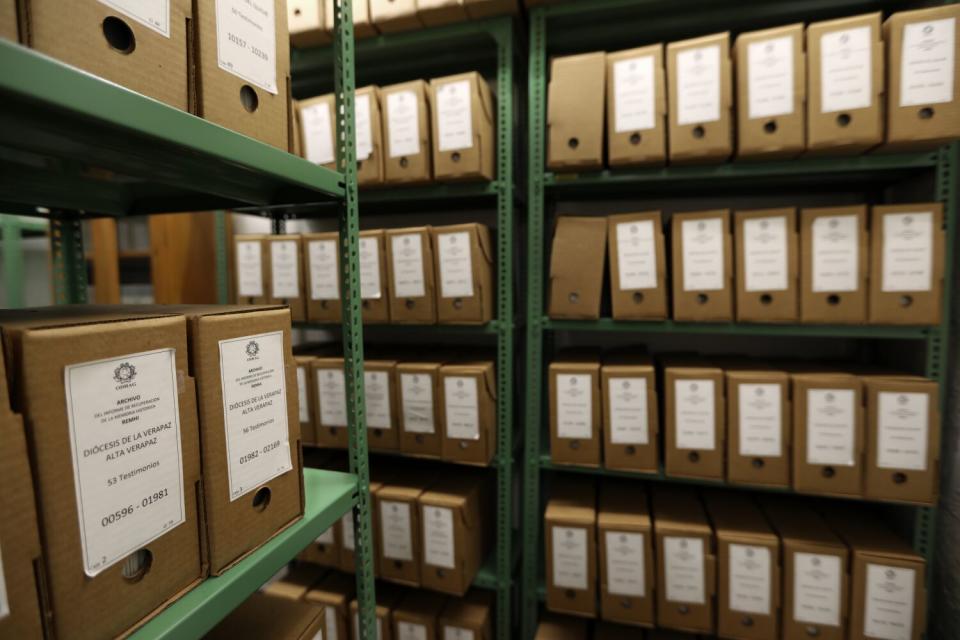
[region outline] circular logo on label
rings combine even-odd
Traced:
[[[631,386],[629,381],[625,381],[622,383],[622,387],[625,389],[629,389],[630,387]]]
[[[922,30],[924,35],[930,35],[933,31],[933,27],[929,24],[924,26],[923,30]]]
[[[763,388],[761,387],[759,387],[755,389],[755,394],[758,396],[763,396],[764,394],[765,393]]]
[[[755,553],[755,552],[752,548],[748,548],[747,550],[746,548],[746,555],[749,559],[750,558],[754,557]]]
[[[840,43],[844,45],[848,43],[849,39],[849,35],[847,34],[842,34],[840,38]]]
[[[566,532],[566,536],[567,538],[571,538],[573,537],[573,533],[571,530],[567,530]]]
[[[681,540],[680,542],[680,546],[682,549],[686,549],[688,545],[687,541],[685,540]]]
[[[702,52],[700,50],[696,50],[694,55],[694,59],[697,61],[701,60],[702,56]]]
[[[908,225],[912,224],[913,218],[912,220],[912,216],[905,216],[903,219],[903,223],[904,225]]]
[[[904,395],[899,395],[898,400],[899,404],[904,405],[908,403],[909,402],[908,398]]]
[[[328,371],[326,375],[328,379],[332,379],[333,377],[333,373],[332,371]]]
[[[125,362],[114,369],[114,380],[119,383],[124,383],[131,382],[137,375],[136,367],[127,362]]]
[[[767,43],[765,47],[765,51],[770,54],[773,50],[773,46],[771,43]]]
[[[258,344],[255,340],[251,340],[246,346],[246,352],[249,357],[254,357],[258,354],[260,349]]]
[[[831,219],[829,222],[829,227],[831,228],[835,228],[838,226],[839,222],[835,219]]]
[[[833,402],[835,398],[835,396],[831,393],[827,393],[825,396],[825,400],[828,402]]]
[[[812,558],[811,563],[814,567],[819,567],[821,563],[821,562],[820,558],[816,557]]]
[[[403,238],[403,244],[405,245],[409,245],[410,243],[410,239],[408,238]]]
[[[638,233],[638,227],[635,225],[631,225],[630,230],[631,233],[634,234]]]
[[[896,574],[894,570],[890,569],[889,569],[885,571],[885,575],[888,580],[892,580],[895,578]]]
[[[620,536],[620,542],[622,543],[626,543],[627,540],[626,535],[622,534]]]
[[[697,227],[699,231],[703,231],[705,229],[705,225],[706,226],[704,222],[699,222],[697,226]]]
[[[450,244],[456,244],[457,240],[457,236],[453,235],[451,235],[450,237],[449,235],[449,240]]]
[[[413,383],[418,383],[419,381],[419,376],[417,375],[413,375],[412,378]]]
[[[457,381],[457,386],[458,388],[462,388],[464,383],[460,380]]]
[[[572,386],[576,386],[578,382],[577,379],[577,378],[570,378],[569,383]]]
[[[698,391],[699,387],[700,386],[696,383],[692,383],[690,386],[690,390],[694,392]]]
[[[397,513],[398,511],[398,506],[396,505],[391,505],[391,508],[394,513]]]

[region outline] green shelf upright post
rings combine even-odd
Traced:
[[[81,304],[87,302],[87,268],[84,254],[81,221],[73,217],[56,215],[51,221],[50,240],[53,269],[54,304]]]

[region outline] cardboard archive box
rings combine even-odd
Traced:
[[[311,603],[255,592],[230,613],[213,628],[206,637],[212,640],[230,640],[242,637],[256,637],[280,640],[312,640],[325,630],[324,608]]]
[[[355,573],[355,553],[356,539],[352,510],[342,516],[338,524],[340,545],[340,570],[349,573]],[[374,533],[374,541],[378,540],[379,522],[379,516],[377,510],[376,495],[383,486],[383,483],[377,480],[371,480],[369,486],[371,510],[371,529]],[[380,577],[380,555],[375,545],[374,547],[373,561],[374,567],[374,573],[375,577]]]
[[[548,89],[547,122],[547,169],[565,171],[596,169],[603,167],[605,77],[605,55],[603,51],[551,59]]]
[[[392,324],[434,324],[437,319],[437,302],[431,229],[429,226],[385,230],[386,263],[389,280],[389,313]]]
[[[295,355],[298,398],[298,415],[300,427],[301,442],[305,446],[317,445],[316,430],[317,409],[315,389],[317,384],[313,378],[314,371],[310,364],[315,356],[303,355]]]
[[[402,594],[401,590],[394,585],[384,583],[377,585],[376,594],[376,628],[373,637],[379,640],[393,640],[393,630],[392,617],[393,610],[400,602]],[[359,626],[359,604],[355,599],[350,602],[351,622],[351,633],[350,638],[361,638]]]
[[[344,359],[340,357],[318,357],[311,362],[312,376],[315,386],[317,413],[315,424],[316,444],[321,447],[340,448],[347,449],[348,443],[346,389],[344,370]]]
[[[960,41],[957,37],[960,7],[952,4],[939,7],[894,13],[883,23],[883,37],[887,45],[887,143],[884,147],[898,150],[932,148],[960,137],[960,65]]]
[[[608,162],[611,167],[638,165],[662,166],[666,162],[667,146],[667,108],[662,43],[649,46],[606,54],[606,129]]]
[[[488,591],[476,589],[460,599],[452,598],[448,599],[439,618],[438,635],[446,640],[493,640],[494,636],[493,627],[493,613],[494,601],[493,594]]]
[[[602,403],[600,381],[600,363],[596,353],[559,353],[549,367],[550,427],[550,456],[553,463],[597,467],[601,464],[604,438],[601,417]]]
[[[734,128],[732,75],[730,56],[729,31],[693,39],[669,43],[667,47],[667,75],[669,87],[669,131],[668,136],[670,163],[698,163],[721,162],[729,158],[733,152]]]
[[[491,321],[494,315],[494,252],[488,226],[477,223],[430,227],[434,248],[437,301],[437,316],[440,324],[484,324]]]
[[[764,159],[796,157],[806,150],[806,62],[803,24],[798,23],[787,26],[740,34],[736,40],[735,50],[738,157]]]
[[[341,541],[339,540],[340,528],[335,525],[331,525],[308,546],[297,555],[297,561],[325,567],[337,568],[339,566],[341,551]]]
[[[385,34],[422,28],[424,25],[417,13],[417,0],[369,0],[371,22],[378,31]]]
[[[560,216],[556,222],[550,256],[550,282],[548,315],[552,318],[585,319],[599,319],[606,257],[607,235],[607,219],[602,217],[588,217]]]
[[[578,619],[544,612],[539,615],[539,622],[534,640],[588,640],[590,636],[588,629],[589,622],[584,619]]]
[[[48,629],[57,636],[85,639],[120,636],[136,627],[204,579],[207,568],[200,471],[200,444],[194,379],[189,375],[187,327],[183,316],[164,313],[136,313],[117,307],[81,306],[0,312],[0,322],[13,408],[23,414],[32,468],[45,568],[46,609],[55,613]],[[103,602],[111,602],[110,616],[103,615]],[[22,591],[22,586],[14,583],[7,588]],[[72,449],[87,455],[73,457]]]
[[[267,291],[265,285],[264,239],[266,236],[262,234],[235,234],[234,238],[235,272],[235,297],[238,304],[264,304],[267,300]]]
[[[290,45],[297,48],[303,48],[317,46],[330,43],[332,38],[330,33],[326,28],[326,8],[321,0],[286,0],[287,17]]]
[[[604,467],[608,469],[627,470],[656,473],[659,469],[659,451],[660,447],[659,410],[656,375],[653,362],[648,356],[635,353],[624,353],[604,357],[601,373],[603,456]]]
[[[17,0],[0,0],[0,37],[15,42],[19,41],[18,27]]]
[[[359,255],[361,302],[361,309],[363,322],[373,324],[384,324],[390,322],[389,305],[389,282],[387,276],[386,253],[385,246],[386,242],[384,229],[361,231],[359,235]]]
[[[873,206],[871,210],[871,233],[869,322],[875,324],[937,325],[943,321],[943,303],[945,240],[942,202],[925,204]]]
[[[797,322],[800,316],[799,287],[800,283],[799,250],[796,209],[792,208],[736,211],[734,232],[736,248],[736,317],[739,322]]]
[[[689,488],[666,485],[656,485],[651,488],[651,498],[654,521],[655,548],[657,553],[657,626],[695,633],[713,634],[715,630],[716,584],[716,563],[714,537],[708,517],[695,491]]]
[[[304,261],[304,269],[307,321],[314,323],[336,323],[341,321],[340,275],[339,258],[339,232],[334,232],[302,234],[302,245],[301,250]]]
[[[867,320],[868,251],[866,206],[849,206],[801,209],[801,289],[800,310],[802,323],[861,324]]]
[[[431,137],[431,122],[428,84],[421,79],[380,88],[383,135],[386,143],[385,172],[384,182],[388,184],[416,184],[429,182],[433,176]]]
[[[355,39],[368,38],[377,35],[378,31],[371,22],[370,8],[371,0],[352,0],[352,16]],[[332,34],[335,29],[335,12],[333,2],[335,0],[324,0],[324,14],[326,30]]]
[[[417,15],[425,27],[439,26],[456,22],[466,21],[468,17],[464,5],[464,0],[416,0]]]
[[[439,181],[466,180],[493,180],[495,176],[496,156],[495,112],[494,99],[487,81],[477,71],[432,79],[430,85],[434,177]]]
[[[739,484],[784,487],[790,487],[791,433],[791,403],[789,374],[781,371],[769,370],[762,367],[728,368],[725,372],[727,404],[727,481]]]
[[[381,184],[385,178],[385,166],[383,125],[381,113],[380,92],[378,86],[368,86],[355,90],[355,116],[357,171],[357,180],[360,187]]]
[[[652,522],[646,494],[641,487],[610,483],[601,486],[598,505],[597,528],[599,551],[600,594],[601,619],[632,625],[653,626],[655,619],[655,571]]]
[[[578,481],[557,476],[554,480],[544,516],[544,539],[546,558],[546,608],[552,612],[588,617],[596,617],[597,582],[596,553],[596,488],[592,478]]]
[[[679,321],[729,322],[734,319],[734,278],[729,209],[673,214],[671,218],[673,303],[673,319]]]
[[[660,211],[611,215],[607,220],[607,242],[609,249],[609,274],[611,293],[612,313],[614,320],[662,320],[668,317],[668,304],[666,250]]]
[[[442,420],[440,373],[442,362],[416,361],[418,362],[399,362],[396,367],[399,409],[398,415],[400,428],[399,439],[399,448],[402,453],[415,456],[440,457],[442,452],[442,434],[445,430]]]
[[[300,143],[303,157],[313,163],[333,170],[337,170],[335,135],[335,94],[327,94],[297,101],[295,108],[300,135]]]
[[[466,361],[443,365],[440,369],[442,399],[440,423],[442,427],[441,452],[444,460],[484,466],[488,465],[496,453],[497,399],[495,367],[493,361]]]
[[[288,304],[293,322],[306,322],[306,299],[304,293],[303,271],[301,257],[301,244],[299,235],[267,235],[264,240],[267,257],[265,264],[265,279],[268,285],[266,304]]]
[[[386,481],[376,493],[375,502],[379,523],[376,538],[380,567],[380,575],[383,579],[413,587],[420,587],[421,582],[422,548],[422,527],[418,500],[430,484],[427,480],[405,474]]]
[[[469,19],[474,20],[503,15],[515,15],[519,13],[518,0],[464,0],[464,5],[468,15]]]
[[[668,476],[723,479],[724,473],[726,428],[724,373],[721,369],[703,361],[680,359],[673,360],[667,359],[663,363],[665,405],[665,471]]]
[[[322,606],[324,610],[324,639],[329,640],[345,640],[349,638],[348,626],[349,614],[349,605],[355,594],[355,577],[337,572],[330,572],[308,590],[304,597],[305,601]]]
[[[439,619],[446,600],[445,596],[424,590],[416,591],[411,590],[405,593],[400,601],[394,608],[392,612],[393,636],[398,639],[433,638],[438,638]]]
[[[809,24],[806,30],[808,65],[807,149],[813,154],[858,154],[880,144],[884,136],[884,45],[881,39],[881,13],[868,14]]]
[[[365,360],[364,365],[364,390],[366,423],[369,445],[372,450],[383,451],[399,451],[399,426],[397,405],[396,372],[397,361],[391,360]]]
[[[322,568],[310,564],[298,563],[292,566],[288,566],[279,578],[271,580],[261,587],[261,591],[269,595],[296,601],[302,600],[308,591],[321,577],[325,573]]]

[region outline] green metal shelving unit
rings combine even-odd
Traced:
[[[3,253],[3,269],[6,298],[4,302],[7,308],[21,308],[25,305],[24,286],[24,259],[22,241],[23,237],[36,236],[46,236],[49,227],[48,222],[42,219],[30,218],[8,214],[0,214],[0,241]]]
[[[960,217],[960,146],[956,143],[933,152],[841,158],[810,158],[754,164],[735,162],[712,166],[612,170],[560,175],[545,170],[548,57],[597,50],[615,51],[654,42],[666,42],[728,30],[734,33],[798,22],[808,22],[874,11],[907,9],[913,3],[897,0],[803,0],[787,2],[717,0],[680,3],[670,0],[591,0],[536,8],[530,11],[529,40],[526,329],[526,398],[525,407],[522,578],[522,638],[529,640],[536,630],[540,602],[544,599],[542,531],[544,500],[540,490],[543,473],[577,473],[668,482],[682,482],[662,474],[632,474],[607,470],[565,467],[551,462],[545,435],[546,395],[545,368],[552,339],[558,333],[628,334],[640,338],[667,334],[770,337],[774,336],[898,342],[923,352],[925,374],[940,383],[941,416],[946,406],[947,349],[949,333],[950,286],[945,289],[944,316],[940,325],[931,327],[843,326],[716,324],[661,322],[619,322],[606,318],[596,321],[551,320],[545,316],[546,259],[551,202],[673,195],[683,197],[699,191],[711,195],[751,192],[767,193],[790,186],[808,185],[826,193],[860,191],[874,200],[882,200],[884,187],[906,180],[929,179],[928,197],[944,203],[947,240],[945,282],[953,283],[955,225]],[[929,586],[934,567],[935,508],[898,506],[910,521],[914,549],[927,559]],[[724,483],[692,481],[709,487]]]

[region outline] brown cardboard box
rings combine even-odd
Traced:
[[[867,317],[868,252],[867,231],[867,206],[849,206],[801,209],[801,299],[800,306],[802,323],[860,324],[865,322]]]
[[[422,588],[429,589],[462,597],[471,586],[490,546],[491,535],[484,521],[490,505],[483,476],[474,474],[460,474],[446,479],[439,485],[419,495],[419,504],[423,546],[420,571]]]
[[[929,505],[936,505],[940,475],[940,435],[939,386],[934,381],[912,376],[867,376],[863,377],[867,408],[867,452],[865,468],[865,496],[872,499],[908,502]]]
[[[431,79],[430,86],[434,176],[439,181],[472,180],[493,180],[495,176],[496,153],[495,116],[494,100],[486,80],[477,71],[461,74]],[[418,0],[421,7],[424,0]],[[447,3],[453,0],[440,0]]]
[[[464,0],[464,5],[468,15],[469,19],[474,20],[503,15],[518,15],[519,9],[517,0]]]
[[[610,483],[601,487],[597,520],[600,572],[600,606],[602,619],[626,624],[653,627],[655,618],[655,572],[652,525],[646,493],[641,486],[638,490]]]
[[[432,324],[437,322],[435,273],[431,230],[429,226],[385,230],[386,260],[389,283],[389,302],[391,322],[395,324]]]
[[[364,323],[377,324],[390,323],[389,304],[389,287],[387,275],[385,240],[384,229],[361,231],[359,235],[359,265],[360,269],[362,318]]]
[[[0,3],[0,38],[4,38],[17,43],[19,39],[18,30],[17,0],[2,0]]]
[[[558,355],[556,360],[549,365],[550,429],[550,458],[555,463],[599,467],[602,459],[603,436],[601,419],[600,364],[596,354],[573,353]]]
[[[417,0],[417,15],[424,26],[430,27],[465,21],[468,19],[463,0]]]
[[[306,299],[306,313],[308,321],[314,323],[340,323],[341,317],[339,251],[339,232],[326,232],[324,233],[303,233],[301,251],[303,255]]]
[[[632,640],[658,638],[653,634],[662,633],[670,634],[671,632],[654,629],[642,630],[635,627],[602,621],[597,621],[594,625],[592,640]],[[690,640],[691,636],[687,636],[687,634],[675,633],[679,640]]]
[[[605,468],[612,469],[656,473],[659,469],[659,413],[656,377],[652,360],[646,356],[638,354],[624,354],[619,356],[605,357],[601,371],[601,392],[603,399],[603,459]]]
[[[875,324],[937,325],[943,320],[943,302],[945,239],[942,202],[925,204],[874,206],[871,211],[871,240],[869,322]]]
[[[442,458],[445,460],[484,466],[488,465],[496,453],[497,444],[496,437],[497,412],[496,374],[494,364],[491,360],[442,365],[440,371],[442,398],[440,423],[443,427],[441,443]]]
[[[304,294],[303,263],[301,259],[301,244],[299,235],[278,235],[274,236],[265,236],[264,242],[266,251],[265,270],[265,280],[268,284],[266,304],[288,304],[293,322],[306,322],[306,298]]]
[[[605,55],[603,51],[552,59],[548,88],[547,123],[548,132],[547,167],[552,170],[563,171],[598,169],[603,165],[605,78]]]
[[[212,629],[206,637],[215,640],[230,640],[241,637],[256,638],[269,638],[279,640],[313,640],[324,628],[324,609],[314,604],[261,593],[254,593],[229,614]]]
[[[380,640],[393,640],[392,611],[400,601],[402,593],[394,584],[377,584],[376,595],[376,627],[375,632],[369,635]],[[357,600],[351,600],[350,607],[352,621],[350,637],[356,639],[361,638],[359,627],[359,608]]]
[[[397,405],[396,360],[365,360],[364,365],[364,387],[366,424],[368,431],[369,448],[376,451],[397,451],[399,447],[399,425]]]
[[[331,39],[331,34],[326,28],[326,19],[325,12],[326,8],[321,0],[286,0],[287,10],[287,19],[290,43],[292,47],[303,48],[317,46],[329,43]]]
[[[780,541],[761,511],[747,494],[712,491],[704,495],[704,501],[716,534],[718,563],[718,603],[717,628],[719,636],[736,640],[751,640],[777,637],[780,628],[781,588]]]
[[[408,591],[392,611],[393,631],[394,637],[399,639],[438,638],[438,620],[447,598],[442,595],[425,591]]]
[[[335,572],[330,572],[309,590],[304,596],[305,601],[324,606],[324,639],[329,640],[348,640],[349,636],[348,632],[349,604],[355,593],[355,577],[346,574]]]
[[[595,618],[597,605],[596,532],[596,488],[592,479],[577,480],[556,476],[554,480],[550,498],[547,503],[544,518],[544,539],[546,558],[546,606],[549,611]]]
[[[766,486],[785,487],[790,486],[791,430],[790,380],[788,373],[757,367],[747,366],[725,370],[727,403],[728,407],[727,468],[726,479],[731,483]]]
[[[442,450],[442,434],[445,430],[442,423],[440,372],[442,362],[399,362],[396,368],[399,409],[398,413],[400,426],[399,445],[401,453],[417,456],[440,457]]]
[[[660,211],[622,214],[608,217],[609,276],[611,291],[612,315],[615,320],[662,320],[668,318],[668,304],[666,251]]]
[[[713,634],[715,630],[716,584],[716,562],[714,536],[709,520],[695,491],[690,488],[667,485],[652,486],[651,497],[654,521],[655,548],[657,552],[657,626],[685,631]]]
[[[438,319],[441,324],[484,324],[491,321],[494,315],[494,279],[493,272],[494,254],[489,230],[486,225],[475,223],[430,228],[434,248]]]
[[[724,478],[724,467],[726,428],[724,373],[721,369],[704,362],[687,361],[664,361],[665,423],[666,427],[665,450],[665,471],[668,476],[710,478],[720,480]]]
[[[955,62],[960,56],[960,41],[956,36],[957,24],[960,20],[960,7],[953,5],[895,13],[883,23],[883,37],[887,44],[887,147],[899,150],[935,147],[960,137],[960,100],[957,87],[960,83],[960,69]]]
[[[238,234],[234,236],[235,274],[235,296],[238,303],[243,304],[264,304],[267,300],[267,290],[265,284],[265,278],[266,260],[264,254],[264,240],[267,236],[260,234]]]
[[[304,153],[303,149],[299,109],[299,101],[291,99],[291,108],[292,146],[289,152],[298,157],[304,157]]]
[[[734,319],[734,277],[730,220],[730,212],[727,208],[719,210],[673,214],[671,218],[673,302],[673,319],[679,321],[729,322]]]
[[[733,94],[730,56],[729,31],[711,35],[667,44],[667,76],[669,83],[669,157],[671,163],[688,163],[721,162],[729,158],[733,151]]]
[[[433,175],[431,137],[431,122],[428,84],[421,79],[385,87],[380,90],[383,131],[386,149],[385,164],[385,184],[416,184],[430,182]],[[375,3],[388,0],[370,0]]]
[[[422,28],[424,25],[417,14],[417,0],[369,0],[371,21],[375,28],[381,33],[385,34]]]
[[[494,601],[493,594],[488,591],[474,590],[461,599],[451,598],[447,600],[439,619],[439,628],[442,632],[437,635],[447,640],[490,640],[494,639],[493,624],[493,613]]]
[[[352,0],[352,14],[354,33],[356,39],[368,38],[377,35],[378,32],[371,22],[370,9],[370,0]],[[333,0],[324,0],[324,10],[326,30],[332,34],[335,28],[335,13],[333,5]]]
[[[263,593],[280,598],[297,601],[302,600],[311,587],[318,582],[325,572],[322,568],[309,564],[298,563],[290,567],[286,567],[286,571],[279,579],[275,579],[265,585],[260,589]]]
[[[344,371],[344,359],[339,357],[321,357],[312,361],[310,365],[313,371],[312,377],[315,383],[316,403],[318,408],[316,424],[316,442],[319,447],[347,448],[348,442],[346,393]]]
[[[813,23],[807,27],[806,37],[809,65],[807,92],[808,98],[807,120],[808,136],[807,148],[811,153],[858,154],[880,144],[884,136],[884,51],[881,36],[881,13],[877,12],[863,15]]]
[[[736,40],[735,50],[737,119],[737,157],[764,159],[796,157],[806,150],[806,62],[804,44],[804,24],[797,24],[740,34]]]
[[[335,568],[339,567],[341,551],[341,543],[339,539],[340,527],[332,525],[296,556],[298,561],[326,567]]]
[[[589,640],[588,627],[588,621],[544,612],[539,617],[539,622],[534,640]]]
[[[21,0],[20,5],[20,27],[24,44],[54,58],[187,112],[193,105],[190,53],[194,15],[190,0],[174,0],[150,6],[122,3],[124,10],[91,0],[72,3],[69,11],[65,11],[61,0]],[[16,40],[17,21],[14,17],[11,39]],[[9,24],[5,16],[0,23]]]
[[[212,3],[194,0],[194,20],[197,25],[195,45],[196,56],[197,114],[210,121],[284,150],[292,147],[288,33],[283,0],[270,0],[254,7],[243,0]]]
[[[304,446],[312,446],[317,444],[316,427],[318,408],[316,404],[316,383],[313,377],[314,373],[311,363],[316,357],[305,355],[295,355],[298,396],[298,414],[300,429],[301,441]]]
[[[328,94],[297,101],[295,108],[300,133],[299,138],[303,157],[313,163],[333,170],[337,170],[335,135],[335,94]]]
[[[553,318],[588,319],[599,319],[607,241],[607,219],[602,217],[586,217],[560,216],[557,220],[551,248],[550,267],[549,316]]]
[[[860,378],[844,373],[801,373],[792,375],[793,421],[793,488],[798,492],[845,496],[863,496],[863,450],[864,446],[862,388]]]
[[[413,587],[419,587],[421,583],[422,546],[421,519],[418,500],[430,484],[427,480],[410,476],[402,477],[398,476],[383,485],[376,493],[375,501],[379,524],[375,537],[380,566],[380,575],[383,579]]]
[[[355,90],[355,122],[357,146],[357,178],[359,186],[364,187],[383,183],[385,178],[385,159],[383,125],[380,104],[380,89],[375,86],[368,86]]]
[[[736,211],[734,233],[736,244],[736,316],[738,322],[795,322],[799,320],[799,246],[797,228],[796,208]]]
[[[645,166],[662,166],[666,161],[667,110],[663,58],[663,44],[659,44],[607,54],[606,59],[606,133],[608,160],[610,167],[638,165]]]
[[[339,525],[339,538],[341,542],[340,571],[355,573],[355,530],[352,510],[340,518]],[[379,519],[376,506],[376,495],[383,486],[382,482],[371,480],[369,484],[371,511],[371,529],[374,533],[374,540],[378,540],[379,524]],[[380,561],[379,554],[374,546],[373,560],[375,577],[380,575]]]
[[[132,313],[119,307],[81,306],[0,312],[0,324],[11,387],[11,407],[23,414],[33,472],[45,567],[46,609],[57,613],[48,630],[58,636],[85,639],[117,636],[128,632],[200,582],[207,574],[200,476],[200,447],[194,379],[188,373],[188,344],[185,318],[176,315]],[[150,489],[128,489],[122,481],[109,486],[108,480],[133,469],[143,469],[136,478]],[[78,460],[71,453],[73,446],[91,453]],[[98,428],[102,421],[112,430],[105,439]],[[76,487],[80,481],[98,488],[91,491]],[[110,615],[103,615],[103,602],[111,602]],[[142,448],[146,431],[153,445]],[[121,424],[132,413],[138,420]],[[136,398],[149,392],[147,403]],[[128,508],[131,501],[142,508]],[[22,585],[8,585],[19,592]],[[112,535],[100,535],[108,527]]]

